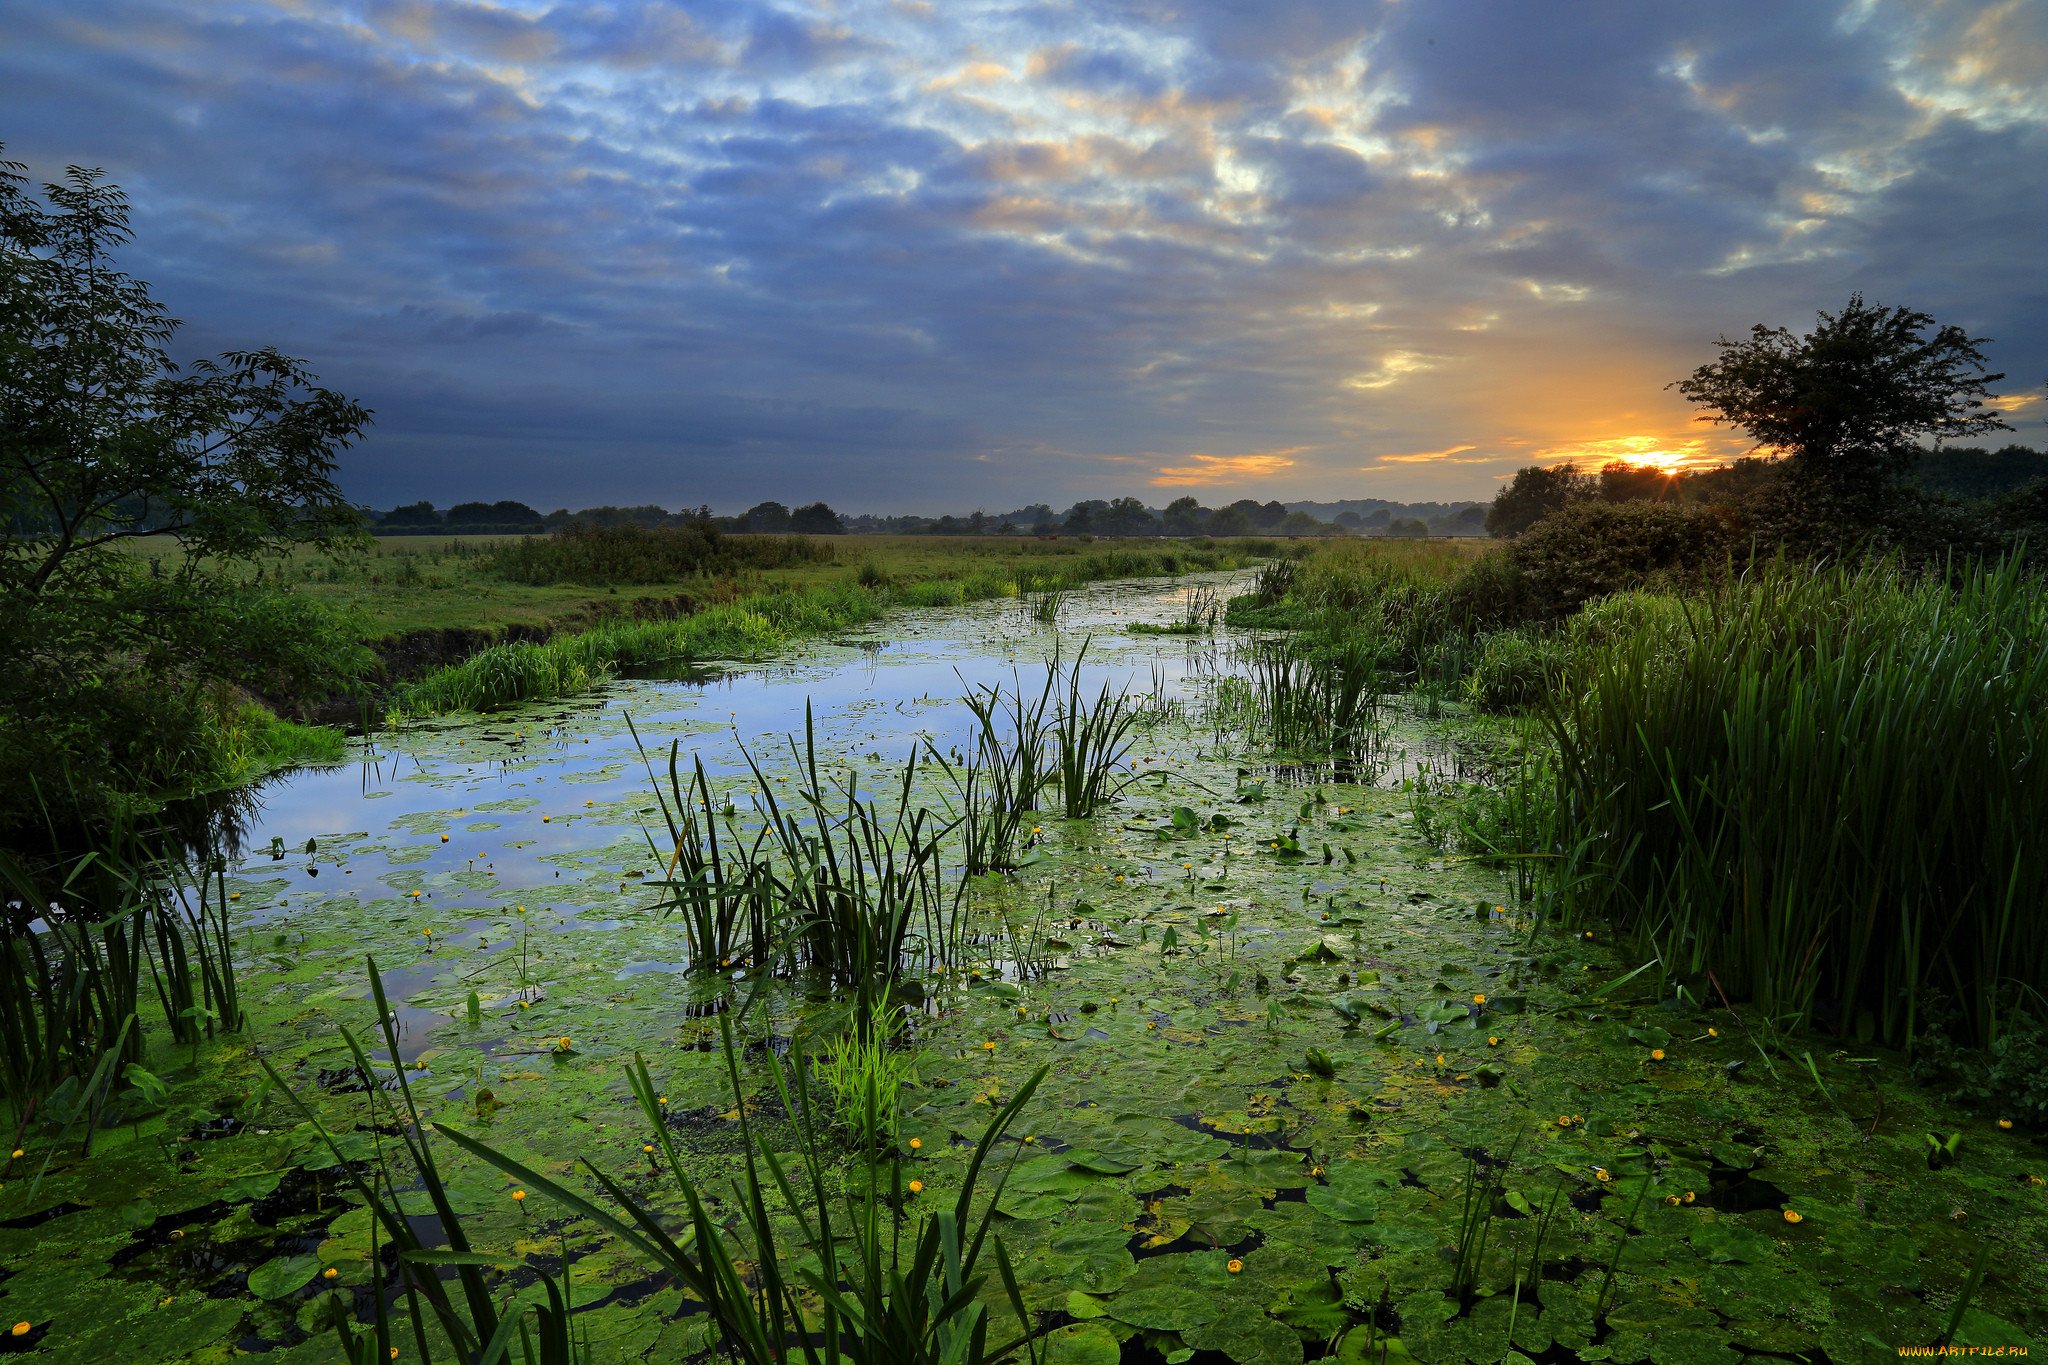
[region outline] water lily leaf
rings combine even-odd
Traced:
[[[319,1257],[312,1255],[301,1255],[287,1258],[275,1258],[252,1269],[248,1275],[249,1290],[260,1298],[273,1300],[285,1297],[302,1288],[314,1278],[321,1268]]]
[[[1124,1289],[1108,1302],[1106,1309],[1108,1315],[1132,1326],[1177,1332],[1213,1321],[1223,1309],[1213,1288],[1192,1283],[1163,1283]]]
[[[1084,1148],[1074,1148],[1062,1154],[1070,1165],[1093,1174],[1108,1176],[1124,1175],[1140,1168],[1145,1163],[1140,1159],[1115,1153],[1098,1151]]]
[[[1300,961],[1311,961],[1342,962],[1348,959],[1351,948],[1349,941],[1340,935],[1326,934],[1320,937],[1315,947],[1301,956]]]
[[[1076,1290],[1068,1292],[1067,1301],[1067,1313],[1078,1320],[1085,1321],[1103,1317],[1107,1312],[1107,1302],[1105,1298],[1091,1293]]]
[[[1084,1321],[1067,1325],[1047,1334],[1042,1340],[1047,1365],[1119,1365],[1122,1349],[1114,1334],[1101,1323]]]
[[[273,1193],[281,1182],[283,1172],[257,1173],[235,1177],[221,1190],[221,1197],[231,1203],[260,1200]]]
[[[1752,1264],[1767,1260],[1775,1254],[1775,1246],[1769,1237],[1738,1223],[1720,1220],[1703,1223],[1690,1234],[1691,1244],[1700,1254],[1713,1261]]]
[[[1182,1330],[1182,1340],[1197,1351],[1217,1351],[1238,1362],[1272,1362],[1276,1365],[1289,1365],[1304,1359],[1301,1337],[1294,1331],[1251,1305],[1236,1304],[1212,1322]]]
[[[1305,1195],[1306,1203],[1339,1222],[1359,1224],[1373,1222],[1377,1215],[1376,1203],[1363,1200],[1327,1186],[1315,1185],[1308,1188]]]

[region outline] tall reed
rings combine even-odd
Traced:
[[[1315,630],[1288,637],[1258,641],[1250,648],[1250,677],[1264,740],[1275,750],[1297,754],[1358,754],[1371,749],[1376,733],[1375,720],[1381,697],[1383,642],[1375,630],[1327,620]]]
[[[914,941],[926,968],[956,960],[965,882],[954,879],[950,895],[942,869],[941,844],[955,826],[912,800],[918,762],[914,753],[903,769],[892,811],[862,798],[851,770],[827,784],[819,772],[813,715],[807,705],[803,749],[789,745],[800,779],[795,802],[785,806],[748,752],[774,857],[770,873],[789,954],[852,990],[858,1025],[865,1031],[893,998]]]
[[[334,1322],[345,1356],[355,1365],[370,1365],[407,1356],[430,1364],[436,1357],[429,1325],[437,1326],[453,1360],[472,1365],[507,1360],[516,1337],[525,1365],[567,1365],[578,1357],[569,1330],[570,1306],[564,1285],[543,1273],[550,1304],[535,1308],[533,1327],[527,1326],[525,1309],[495,1302],[484,1270],[507,1262],[474,1249],[444,1180],[401,1062],[395,1021],[374,958],[366,964],[389,1061],[388,1069],[373,1060],[345,1025],[340,1033],[368,1090],[371,1127],[380,1137],[376,1160],[367,1163],[348,1160],[329,1129],[264,1056],[257,1057],[273,1087],[283,1094],[326,1147],[337,1169],[373,1214],[372,1237],[385,1239],[397,1254],[396,1295],[382,1285],[373,1297],[374,1319],[366,1332],[340,1313]],[[401,1293],[409,1309],[410,1351],[401,1352],[389,1307]],[[433,1220],[408,1214],[405,1195],[422,1190],[433,1208]],[[377,1098],[395,1089],[399,1097],[382,1124],[376,1119]],[[429,1246],[422,1232],[438,1224],[447,1247]],[[398,1153],[383,1146],[385,1133],[395,1135]],[[370,1266],[383,1268],[374,1243]]]
[[[1548,722],[1560,756],[1553,798],[1568,822],[1594,833],[1604,876],[1582,879],[1561,902],[1568,925],[1604,917],[1653,944],[1667,973],[1710,980],[1732,998],[1755,1000],[1771,1020],[1826,1023],[1851,1036],[1908,1044],[1919,1034],[1924,996],[1937,989],[1960,1003],[1975,1041],[1992,1044],[2015,997],[2048,988],[2048,843],[2048,784],[2038,773],[2048,748],[2048,591],[2016,562],[1958,570],[1949,582],[1907,578],[1894,566],[1806,568],[1775,562],[1712,591],[1682,614],[1647,610],[1607,623],[1601,648],[1581,657]]]
[[[962,699],[975,719],[974,732],[967,751],[957,763],[932,744],[927,749],[954,789],[964,852],[964,871],[969,877],[1016,868],[1025,836],[1025,827],[1050,776],[1047,716],[1058,672],[1048,666],[1044,683],[1035,696],[1028,694],[1017,676],[1007,691],[999,685],[971,686]]]
[[[982,1132],[953,1203],[917,1217],[905,1234],[898,1217],[907,1197],[894,1167],[887,1188],[873,1166],[864,1181],[838,1182],[807,1105],[795,1096],[780,1059],[770,1056],[777,1093],[796,1120],[800,1187],[781,1157],[757,1136],[747,1113],[730,1020],[720,1017],[729,1080],[736,1097],[746,1167],[737,1196],[737,1239],[707,1205],[705,1194],[685,1173],[646,1064],[637,1057],[628,1078],[689,1214],[685,1233],[673,1236],[644,1202],[586,1161],[612,1206],[601,1205],[452,1127],[435,1125],[444,1137],[608,1230],[650,1264],[673,1277],[718,1325],[721,1350],[745,1365],[839,1365],[993,1365],[1025,1356],[1037,1361],[1036,1330],[994,1220],[1003,1178],[976,1209],[980,1173],[1045,1076],[1043,1067],[1025,1082]],[[997,1335],[984,1291],[991,1254],[1017,1327],[1007,1339]]]
[[[1113,690],[1106,679],[1092,700],[1085,693],[1081,681],[1087,648],[1085,641],[1070,665],[1063,665],[1057,655],[1048,664],[1058,698],[1051,728],[1053,756],[1065,818],[1084,819],[1117,794],[1133,779],[1116,773],[1128,753],[1139,716],[1127,692]]]
[[[656,777],[629,716],[628,725],[647,769],[668,830],[670,850],[665,853],[649,839],[650,854],[666,862],[657,909],[681,915],[692,970],[717,970],[738,961],[764,966],[771,958],[777,926],[773,876],[763,849],[769,836],[764,829],[748,845],[729,824],[721,841],[720,820],[701,757],[693,757],[693,775],[686,782],[680,769],[680,741],[672,741],[666,770],[667,790]]]
[[[132,832],[119,828],[102,832],[104,846],[73,859],[42,865],[0,850],[0,1101],[24,1122],[45,1097],[111,1063],[115,1074],[142,1060],[146,1034],[141,1013],[146,993],[154,993],[171,1036],[184,1043],[240,1029],[243,1019],[235,979],[224,872],[210,858],[201,857],[199,873],[174,858],[152,855]]]

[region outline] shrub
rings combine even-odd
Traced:
[[[1552,513],[1516,539],[1505,551],[1510,565],[1522,575],[1526,596],[1522,602],[1531,618],[1554,618],[1568,615],[1596,597],[1623,590],[1646,587],[1680,588],[1701,585],[1720,575],[1733,560],[1747,557],[1747,545],[1732,511],[1723,506],[1693,507],[1672,504],[1579,502]]]
[[[665,583],[693,577],[728,575],[747,569],[772,569],[833,560],[833,547],[801,536],[726,535],[708,523],[671,527],[573,522],[551,535],[530,537],[497,547],[484,560],[485,571],[505,581],[533,585],[564,583],[595,585]]]
[[[1519,711],[1535,705],[1548,696],[1565,676],[1565,651],[1557,635],[1530,628],[1495,631],[1484,638],[1465,684],[1468,699],[1481,710],[1497,713]]]

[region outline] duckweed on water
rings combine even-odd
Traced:
[[[832,1202],[898,1190],[907,1246],[920,1216],[979,1186],[1016,1277],[1016,1303],[991,1262],[979,1294],[994,1341],[1033,1325],[1050,1361],[1389,1359],[1729,1362],[1755,1356],[1873,1362],[1942,1338],[1983,1345],[2037,1341],[2048,1327],[2048,1165],[2029,1132],[1959,1115],[1909,1087],[1891,1055],[1792,1039],[1795,1061],[1754,1033],[1748,1015],[1669,998],[1597,941],[1517,929],[1497,875],[1420,837],[1409,793],[1273,770],[1270,753],[1216,741],[1201,717],[1205,647],[1104,631],[1088,655],[1101,678],[1170,663],[1191,717],[1132,730],[1128,756],[1146,772],[1089,821],[1032,815],[1028,865],[968,883],[959,956],[905,987],[918,1083],[899,1087],[893,1142],[821,1134]],[[657,885],[670,835],[620,710],[658,752],[673,737],[706,762],[692,801],[745,833],[767,826],[756,792],[888,770],[915,744],[952,746],[972,737],[953,667],[990,682],[1036,664],[1037,640],[1006,651],[991,607],[916,621],[875,655],[831,644],[791,667],[712,684],[624,683],[579,704],[526,708],[496,724],[433,724],[385,738],[383,766],[284,784],[251,844],[318,834],[318,853],[288,865],[250,859],[232,879],[245,1036],[197,1051],[153,1041],[144,1061],[168,1090],[99,1129],[90,1161],[33,1122],[20,1144],[48,1169],[0,1175],[0,1312],[41,1360],[211,1361],[261,1346],[273,1362],[332,1361],[337,1314],[364,1332],[397,1282],[389,1234],[357,1180],[398,1156],[393,1208],[432,1248],[459,1223],[493,1314],[545,1307],[544,1274],[566,1285],[578,1347],[590,1361],[691,1360],[714,1342],[702,1301],[601,1221],[462,1149],[436,1148],[445,1212],[422,1195],[391,1108],[404,1085],[425,1125],[444,1124],[585,1201],[604,1198],[579,1157],[671,1231],[687,1223],[686,1178],[721,1224],[757,1227],[733,1191],[754,1154],[799,1152],[810,1092],[775,1082],[776,1058],[844,1055],[841,1015],[810,978],[704,961]],[[1061,610],[1066,629],[1178,616],[1177,593],[1077,592]],[[449,1360],[437,1314],[398,1297],[391,1344]],[[974,1175],[973,1146],[1043,1067],[1047,1074]],[[1389,744],[1423,751],[1428,729],[1397,699],[1384,716]],[[778,1245],[794,1245],[808,1193],[763,1205]],[[817,706],[815,751],[800,764],[769,741],[800,730],[805,697]],[[1002,915],[1039,918],[1038,967],[1020,962]],[[1968,1133],[1952,1161],[1930,1169],[1925,1133]],[[945,773],[924,762],[910,786],[938,806]],[[380,1037],[389,1041],[357,1059],[338,1030]],[[372,1001],[364,955],[379,961],[388,1003]],[[737,733],[761,756],[758,781],[731,740]]]

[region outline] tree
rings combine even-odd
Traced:
[[[360,532],[361,518],[334,482],[335,456],[358,439],[370,420],[369,409],[317,385],[302,363],[272,348],[230,352],[181,373],[164,349],[179,325],[140,282],[114,268],[110,253],[130,240],[127,197],[93,171],[71,167],[64,183],[45,186],[48,208],[26,192],[25,166],[0,160],[0,492],[12,522],[30,530],[0,543],[0,584],[10,596],[38,598],[123,541],[152,533],[178,536],[188,558],[250,559],[298,540],[336,538]]]
[[[380,527],[439,527],[442,523],[442,518],[429,501],[422,500],[414,503],[397,506],[377,519]]]
[[[1509,538],[1527,530],[1545,516],[1575,501],[1593,496],[1596,486],[1595,480],[1579,473],[1575,465],[1566,463],[1549,467],[1533,466],[1518,470],[1509,483],[1499,490],[1486,514],[1485,527],[1488,534],[1497,538]]]
[[[1426,538],[1429,534],[1428,524],[1418,518],[1394,518],[1389,521],[1384,534],[1389,537],[1398,538]]]
[[[1694,404],[1711,410],[1699,420],[1741,428],[1758,446],[1786,453],[1793,474],[1834,488],[1879,491],[1915,456],[1920,440],[1943,441],[2010,427],[1986,408],[1990,387],[2005,375],[1987,372],[1981,339],[1912,309],[1868,304],[1856,293],[1839,313],[1818,312],[1816,328],[1804,337],[1757,323],[1745,341],[1717,340],[1720,357],[1671,385]]]
[[[1160,527],[1159,522],[1139,500],[1133,497],[1121,497],[1111,501],[1094,518],[1094,531],[1099,534],[1114,536],[1143,536],[1158,534]]]
[[[540,529],[544,521],[542,514],[532,507],[517,501],[503,500],[492,503],[472,502],[454,504],[448,511],[446,520],[449,528],[490,529]]]
[[[1206,529],[1210,535],[1220,537],[1234,537],[1249,534],[1252,529],[1251,519],[1241,506],[1235,504],[1213,511],[1209,518]]]
[[[369,409],[318,384],[305,365],[273,348],[230,352],[181,372],[166,351],[179,325],[143,283],[117,269],[111,253],[130,241],[127,198],[97,172],[74,167],[36,198],[20,164],[0,160],[0,506],[17,533],[0,539],[0,768],[13,779],[0,794],[0,825],[22,818],[40,799],[64,804],[81,819],[119,795],[229,781],[240,775],[229,731],[242,713],[235,691],[314,690],[341,683],[368,658],[310,602],[218,570],[223,561],[252,563],[304,540],[337,545],[359,538],[363,519],[335,484],[336,459],[368,426]],[[144,535],[171,535],[179,544],[173,572],[147,571],[122,545]]]
[[[1622,461],[1613,461],[1603,466],[1597,477],[1597,495],[1607,502],[1661,501],[1670,497],[1678,486],[1678,474],[1653,465],[1637,465]]]
[[[845,527],[838,514],[825,503],[821,501],[794,510],[791,514],[790,530],[802,534],[845,534]]]
[[[1200,534],[1205,513],[1194,496],[1182,496],[1169,503],[1163,511],[1162,522],[1165,533],[1171,536],[1192,536]]]
[[[747,510],[740,518],[741,528],[753,532],[779,533],[791,531],[792,514],[786,506],[776,501],[765,501]]]

